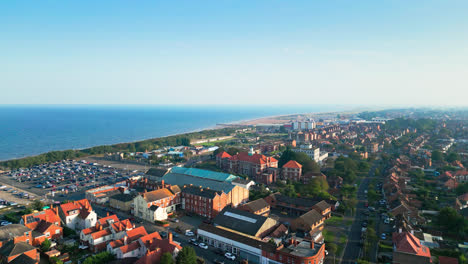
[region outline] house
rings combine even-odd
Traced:
[[[107,244],[107,252],[114,254],[116,254],[116,249],[117,249],[125,245],[133,242],[144,236],[149,235],[143,225],[139,227],[135,228],[126,232],[126,236],[120,239],[112,241]]]
[[[222,191],[218,191],[207,188],[201,188],[197,186],[185,186],[182,190],[182,209],[189,213],[193,213],[212,219],[227,206],[228,196]]]
[[[32,245],[33,238],[32,235],[32,230],[29,228],[23,225],[19,224],[11,224],[9,225],[0,227],[0,247],[2,246],[9,241],[12,240],[16,243],[21,242],[25,242]]]
[[[288,180],[296,181],[300,181],[301,180],[302,172],[302,165],[299,163],[293,160],[289,160],[286,164],[283,165],[282,170],[282,175],[283,179]]]
[[[291,229],[294,231],[300,231],[305,233],[312,237],[315,242],[321,241],[323,238],[321,232],[324,227],[324,220],[325,220],[324,216],[314,209],[313,209],[308,212],[293,220],[291,224]]]
[[[247,203],[239,207],[238,209],[252,213],[258,215],[264,216],[268,216],[270,212],[270,206],[264,199],[260,198],[260,199],[255,200]]]
[[[81,244],[88,245],[92,252],[99,252],[107,249],[107,245],[112,241],[121,239],[127,236],[127,232],[131,231],[135,227],[128,219],[120,221],[115,221],[115,217],[106,217],[106,222],[98,222],[95,227],[82,230],[80,233],[80,238]]]
[[[39,263],[40,255],[36,248],[28,243],[24,242],[17,242],[17,243],[12,240],[10,240],[3,245],[0,249],[0,262],[2,263],[25,264],[29,264],[27,263],[34,264]]]
[[[269,204],[270,204],[271,208],[276,208],[282,210],[282,211],[294,216],[299,216],[315,208],[320,212],[328,216],[333,207],[339,206],[337,202],[332,200],[327,200],[317,199],[301,197],[289,197],[278,192],[269,195],[263,199]],[[316,204],[321,203],[318,205]],[[321,202],[324,201],[324,203]]]
[[[115,249],[116,257],[118,259],[134,258],[135,257],[140,259],[135,263],[158,263],[162,254],[166,252],[170,253],[175,257],[182,248],[179,244],[173,241],[172,233],[168,233],[168,239],[162,239],[158,232],[153,233],[142,236],[138,239],[132,242],[124,241],[124,245]],[[155,261],[153,262],[146,262],[148,261]]]
[[[225,152],[218,153],[216,157],[217,165],[220,168],[231,173],[242,174],[252,178],[259,174],[266,172],[277,174],[278,162],[275,158],[266,156],[261,154],[254,153],[252,147],[249,152],[241,152],[237,154],[232,156]]]
[[[326,201],[323,200],[313,205],[313,209],[320,213],[325,219],[327,219],[331,217],[331,205],[326,202]]]
[[[227,204],[235,207],[249,200],[249,190],[234,182],[239,177],[231,174],[218,172],[207,170],[193,168],[177,167],[173,167],[170,172],[163,176],[164,183],[165,182],[172,185],[177,185],[183,188],[191,185],[200,187],[201,188],[214,190],[220,192],[224,192],[227,196]]]
[[[134,198],[133,203],[134,211],[134,215],[141,218],[151,222],[157,221],[161,221],[167,219],[169,213],[175,211],[177,205],[180,204],[180,188],[161,188],[150,192],[146,192],[142,193]]]
[[[132,208],[134,196],[130,194],[120,193],[109,197],[109,206],[116,209],[126,212],[130,212]]]
[[[428,263],[432,263],[431,255],[430,251],[428,247],[421,244],[420,240],[414,236],[411,232],[400,232],[392,234],[392,241],[394,246],[393,257],[393,263],[400,264],[407,264],[422,263],[420,264]]]
[[[37,246],[43,243],[47,239],[53,239],[55,240],[63,238],[63,229],[61,226],[61,220],[58,214],[58,208],[53,208],[51,209],[47,209],[43,211],[38,212],[25,215],[22,216],[20,223],[31,229],[33,238],[32,243],[33,246]]]
[[[88,228],[95,225],[97,221],[97,214],[93,210],[90,203],[87,199],[82,199],[82,200],[70,202],[69,203],[61,204],[58,211],[59,216],[64,224],[69,228],[80,231],[80,230]]]

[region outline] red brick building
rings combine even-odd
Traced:
[[[282,166],[282,174],[284,179],[289,180],[295,181],[299,181],[301,180],[302,172],[302,165],[299,163],[293,160],[291,160]]]
[[[325,243],[319,244],[309,240],[297,238],[294,237],[290,239],[288,243],[283,244],[274,250],[263,250],[262,253],[263,257],[282,263],[299,264],[315,263],[316,264],[323,263],[325,256]]]
[[[202,188],[194,186],[187,186],[182,189],[182,208],[187,212],[194,213],[198,215],[210,218],[213,218],[228,205],[228,196],[223,192],[212,190],[208,188]]]
[[[58,208],[52,208],[40,212],[24,215],[22,217],[20,223],[24,225],[34,231],[33,234],[32,245],[37,246],[41,244],[47,239],[53,239],[55,240],[63,238],[63,229],[61,225],[61,220],[58,214]]]
[[[217,164],[218,167],[231,173],[242,174],[253,178],[257,175],[261,174],[265,172],[271,173],[277,175],[278,162],[275,158],[255,153],[251,150],[250,152],[241,152],[233,156],[229,155],[228,153],[224,152],[219,153],[216,158]]]

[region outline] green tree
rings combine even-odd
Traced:
[[[31,206],[32,210],[36,210],[41,211],[44,206],[44,203],[39,200],[34,200],[34,201]]]
[[[178,254],[176,258],[176,264],[197,264],[197,256],[195,251],[192,247],[188,246],[184,247],[183,247],[181,251]]]
[[[446,160],[451,163],[455,161],[460,161],[461,159],[460,160],[460,155],[457,153],[452,152],[448,154]]]
[[[84,260],[83,264],[99,264],[108,262],[114,260],[115,256],[112,254],[106,251],[90,256]]]
[[[334,243],[327,243],[326,246],[327,251],[331,254],[333,255],[333,261],[335,264],[335,257],[337,250],[337,245]]]
[[[46,252],[49,251],[49,250],[51,246],[51,242],[50,240],[46,238],[41,244],[40,248],[42,252]]]
[[[437,150],[435,150],[434,152],[433,150],[431,157],[433,161],[438,162],[442,162],[444,158],[443,159],[443,155],[442,152],[441,152]]]
[[[174,264],[174,262],[172,254],[168,252],[166,252],[161,256],[161,260],[160,263],[163,264]]]
[[[438,225],[448,231],[450,231],[454,233],[458,232],[459,233],[466,229],[465,228],[466,225],[463,217],[454,209],[450,207],[446,207],[442,209],[441,209],[438,215],[436,220]]]

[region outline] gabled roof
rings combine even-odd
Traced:
[[[99,224],[103,225],[108,224],[109,220],[112,220],[113,222],[117,222],[119,221],[118,216],[114,214],[115,215],[110,215],[105,217],[98,220]]]
[[[242,210],[243,208],[248,209],[250,209],[250,211],[255,212],[261,210],[261,209],[270,207],[270,205],[262,198],[255,200],[247,203],[241,206],[243,207],[239,208]]]
[[[285,165],[284,163],[283,168],[293,168],[298,169],[302,168],[302,165],[299,163],[293,160],[288,161]]]
[[[118,249],[121,250],[123,254],[134,251],[134,250],[138,250],[140,247],[141,246],[139,242],[137,241],[135,241],[131,243],[123,246]]]
[[[32,250],[36,250],[36,248],[29,244],[25,242],[19,242],[15,244],[13,240],[10,240],[4,245],[0,248],[0,254],[7,257],[19,255]]]
[[[157,232],[153,232],[153,233],[146,235],[140,238],[140,241],[148,248],[154,239],[162,239],[159,233]]]
[[[150,192],[143,193],[142,195],[144,200],[149,203],[150,202],[158,201],[158,200],[166,198],[171,197],[174,195],[170,190],[166,188],[162,188],[162,189],[155,190]]]
[[[219,153],[218,152],[217,157],[224,158],[228,158],[232,157],[231,155],[224,151]]]
[[[25,225],[33,229],[35,227],[29,226],[27,225],[31,224],[36,223],[42,220],[52,223],[59,223],[61,222],[60,218],[56,213],[54,209],[47,209],[42,211],[25,215],[22,216]]]
[[[152,251],[147,251],[145,255],[140,258],[135,264],[148,264],[159,263],[159,261],[162,255],[162,250],[160,249],[156,249]]]
[[[37,262],[36,260],[31,258],[25,254],[21,254],[21,255],[17,257],[8,263],[11,264],[36,264]]]
[[[111,234],[112,234],[110,230],[108,229],[104,229],[102,230],[101,230],[91,234],[91,237],[95,240],[102,237],[107,236]]]
[[[256,164],[266,164],[270,162],[277,162],[277,160],[276,159],[272,157],[268,157],[264,155],[260,154],[255,154],[249,155],[249,153],[245,152],[241,152],[231,157],[230,160],[236,160],[253,163]]]
[[[133,229],[133,225],[130,221],[129,219],[126,219],[121,221],[112,223],[110,227],[111,228],[116,232],[119,232]]]
[[[31,229],[23,225],[19,224],[11,224],[9,225],[0,227],[0,241],[3,241],[12,239],[15,237],[19,236],[23,236],[25,232],[27,232],[31,231]]]
[[[213,223],[215,226],[219,226],[233,230],[247,235],[256,236],[259,231],[265,222],[267,221],[268,217],[258,215],[248,212],[228,207],[226,207],[214,218]]]
[[[318,223],[323,220],[323,216],[318,212],[314,209],[313,209],[308,212],[304,214],[299,217],[304,223],[310,226],[314,225],[317,223]]]
[[[88,200],[87,199],[83,199],[81,200],[75,201],[64,204],[61,204],[60,207],[65,216],[69,216],[69,212],[75,210],[79,210],[92,211],[92,208]]]
[[[407,253],[430,258],[431,256],[429,248],[421,244],[419,239],[409,232],[403,232],[399,233],[393,233],[392,238],[392,240],[395,245],[396,251],[401,252]]]
[[[323,200],[314,205],[314,207],[315,207],[321,210],[322,211],[323,211],[327,209],[332,207],[325,201]]]
[[[138,239],[144,236],[148,235],[148,234],[144,226],[140,226],[140,227],[135,228],[131,230],[127,231],[127,235],[129,240],[133,241]]]

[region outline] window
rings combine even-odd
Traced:
[[[29,239],[26,239],[26,243],[29,243]]]
[[[44,235],[46,235],[46,237],[50,237],[50,233],[48,232]]]
[[[55,232],[55,234],[60,234],[60,230],[58,228]]]

